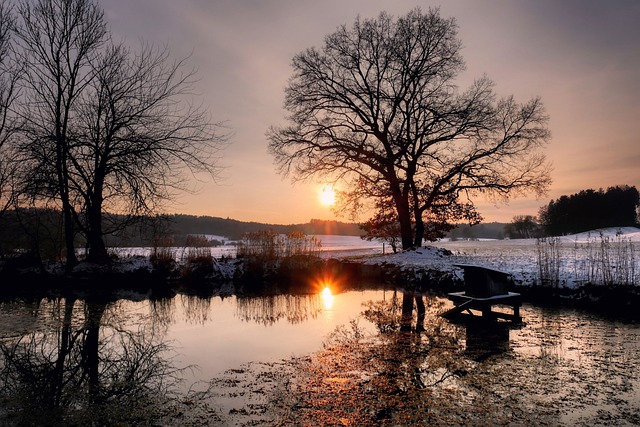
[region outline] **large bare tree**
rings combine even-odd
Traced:
[[[220,124],[211,122],[206,109],[193,104],[195,72],[185,67],[185,61],[173,61],[168,50],[145,45],[138,51],[112,44],[101,9],[96,0],[21,0],[17,8],[19,18],[15,30],[19,51],[19,60],[26,68],[21,82],[23,91],[21,113],[26,123],[22,128],[19,150],[29,172],[25,179],[28,192],[41,204],[49,199],[59,204],[63,215],[67,269],[77,264],[74,241],[79,232],[86,238],[88,249],[87,259],[99,263],[109,262],[104,235],[114,228],[105,229],[103,222],[105,216],[119,219],[116,227],[123,227],[133,218],[157,214],[160,204],[175,195],[175,190],[187,190],[185,173],[196,175],[202,172],[216,178],[218,149],[227,141]]]
[[[160,205],[173,196],[173,190],[185,190],[185,173],[197,174],[202,172],[215,179],[219,170],[217,166],[217,153],[227,140],[219,123],[212,123],[205,109],[193,105],[188,102],[193,91],[194,71],[186,68],[183,61],[172,61],[168,50],[144,45],[136,52],[120,44],[105,49],[95,67],[95,76],[82,97],[70,153],[72,186],[83,205],[80,225],[88,239],[90,261],[103,262],[108,258],[103,237],[106,232],[129,224],[129,220],[156,214]],[[105,230],[103,224],[104,214],[118,214],[109,224],[112,228]]]
[[[25,68],[21,81],[24,94],[21,113],[26,122],[20,149],[32,173],[26,180],[35,197],[52,197],[59,201],[63,217],[67,267],[71,269],[77,262],[74,243],[76,234],[74,205],[69,168],[70,164],[69,154],[71,145],[70,128],[75,120],[74,107],[83,91],[94,77],[94,64],[101,49],[107,40],[107,30],[102,11],[94,0],[21,0],[17,5],[18,19],[15,28],[19,59]]]
[[[548,141],[547,117],[539,98],[519,105],[512,97],[497,100],[491,80],[483,76],[462,92],[456,87],[456,79],[464,67],[455,19],[443,19],[436,8],[424,13],[418,8],[396,19],[383,12],[375,19],[357,19],[351,28],[342,26],[326,37],[322,49],[310,48],[293,58],[293,74],[285,91],[285,107],[290,113],[288,124],[268,130],[269,146],[281,173],[290,175],[295,179],[321,178],[348,181],[347,200],[360,202],[363,197],[371,199],[378,205],[389,205],[376,199],[388,199],[394,208],[404,250],[421,244],[426,232],[426,224],[433,218],[442,223],[464,219],[477,220],[478,214],[470,198],[479,193],[498,198],[505,198],[527,192],[543,194],[550,184],[549,167],[539,149]]]
[[[14,148],[11,144],[11,140],[18,127],[17,117],[12,112],[18,92],[17,81],[20,74],[20,70],[15,60],[12,42],[12,30],[15,20],[12,8],[4,1],[0,1],[0,216],[13,204],[15,193],[15,182],[19,165]]]

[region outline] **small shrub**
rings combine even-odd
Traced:
[[[204,235],[188,235],[185,244],[185,249],[183,252],[183,260],[189,263],[200,264],[210,264],[213,260],[210,248],[210,244]]]

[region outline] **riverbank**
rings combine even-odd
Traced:
[[[273,259],[249,258],[238,259],[226,257],[218,259],[212,257],[194,258],[179,262],[172,259],[155,259],[139,256],[115,258],[108,266],[83,262],[67,273],[61,263],[38,267],[26,257],[0,261],[0,293],[3,298],[22,297],[32,295],[69,296],[76,298],[95,297],[113,298],[123,294],[132,293],[140,297],[186,293],[209,295],[301,293],[317,293],[329,285],[336,293],[356,288],[363,283],[375,283],[388,288],[441,295],[464,290],[464,276],[459,264],[475,264],[492,268],[502,268],[513,278],[509,291],[521,293],[524,300],[544,306],[570,306],[605,312],[627,317],[640,317],[637,309],[640,305],[640,286],[620,284],[599,285],[587,282],[579,284],[574,281],[567,285],[567,280],[554,286],[547,283],[543,285],[532,266],[533,261],[521,251],[512,251],[511,258],[501,253],[488,256],[486,251],[479,255],[453,251],[443,247],[429,246],[410,251],[385,255],[340,251],[340,257],[296,256]],[[519,263],[519,269],[509,268],[522,258],[529,261]]]

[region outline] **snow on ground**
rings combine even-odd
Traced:
[[[602,237],[612,240],[619,238],[633,242],[640,242],[640,229],[636,227],[613,227],[607,228],[560,237],[563,242],[576,243],[587,243],[592,240]]]
[[[481,241],[444,241],[431,243],[430,247],[394,254],[368,257],[365,263],[380,263],[384,262],[398,265],[407,269],[424,268],[453,272],[461,277],[461,269],[454,266],[456,264],[473,264],[504,271],[513,275],[514,280],[521,285],[531,285],[540,281],[540,259],[551,262],[551,275],[555,272],[559,286],[573,288],[586,282],[610,279],[625,283],[640,284],[640,229],[633,227],[610,228],[556,238],[540,243],[535,239],[489,240]],[[438,248],[449,250],[453,255],[444,257]]]
[[[462,278],[462,270],[454,264],[473,264],[504,271],[512,274],[515,281],[522,285],[531,285],[540,281],[540,259],[551,263],[551,271],[560,286],[573,288],[586,282],[611,281],[640,284],[640,229],[635,227],[605,229],[548,239],[541,243],[535,239],[490,240],[477,241],[465,240],[435,242],[417,250],[391,254],[387,244],[384,255],[381,242],[363,240],[356,236],[341,236],[321,235],[317,236],[322,242],[321,254],[322,258],[355,258],[370,264],[383,263],[394,264],[406,269],[429,269],[452,272]],[[213,258],[236,257],[236,244],[222,236],[215,236],[225,241],[225,245],[210,248]],[[152,252],[152,248],[112,248],[118,255],[128,257],[148,257]],[[178,261],[185,259],[189,247],[164,248],[171,251]],[[451,255],[445,255],[442,249],[450,251]]]
[[[357,236],[315,235],[321,241],[321,257],[326,258],[332,257],[334,258],[351,255],[360,255],[381,254],[383,251],[383,244],[376,241],[366,241]],[[225,243],[222,245],[208,248],[214,258],[229,257],[235,257],[237,252],[237,242],[229,239],[223,236],[211,235],[205,235],[210,240],[217,240]],[[121,257],[127,257],[136,256],[149,257],[153,252],[153,247],[131,247],[129,248],[110,248],[111,252]],[[167,248],[160,248],[164,251],[172,253],[175,257],[176,261],[181,261],[188,255],[190,247],[169,247]],[[199,251],[204,248],[198,248]]]

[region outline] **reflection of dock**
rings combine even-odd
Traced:
[[[455,306],[443,314],[442,317],[453,318],[461,315],[465,312],[470,315],[475,315],[471,310],[480,311],[484,319],[495,319],[500,318],[517,323],[521,322],[520,312],[521,294],[508,291],[508,287],[511,282],[509,273],[474,265],[461,264],[456,266],[464,269],[465,291],[461,292],[449,293],[448,296]],[[491,311],[494,305],[510,306],[513,310],[513,314]]]
[[[519,310],[521,303],[521,294],[510,292],[504,295],[500,295],[484,298],[473,297],[465,294],[465,292],[458,292],[448,294],[449,299],[456,305],[442,315],[448,318],[461,314],[466,311],[468,314],[473,315],[472,310],[479,310],[484,318],[500,318],[516,322],[521,322]],[[513,307],[513,314],[492,311],[492,305],[506,305]]]
[[[504,353],[510,351],[510,329],[518,327],[508,322],[468,322],[466,325],[466,348],[465,353],[476,361],[480,361],[485,359],[490,356]]]

